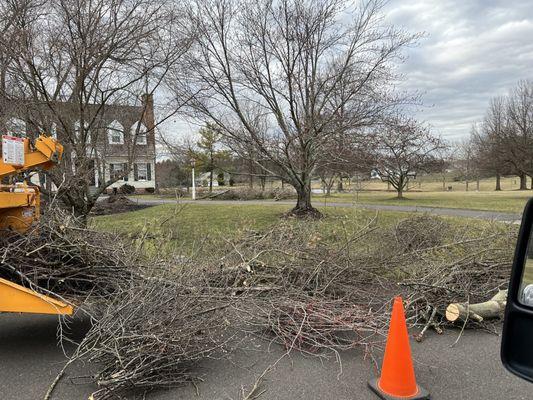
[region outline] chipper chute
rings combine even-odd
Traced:
[[[49,169],[60,161],[64,147],[51,137],[41,136],[32,143],[28,139],[2,135],[2,158],[0,162],[0,183],[6,178],[32,169]],[[13,185],[0,185],[0,234],[8,230],[24,233],[39,219],[40,211],[40,194],[38,188],[24,183],[17,183]],[[27,313],[71,315],[73,311],[73,307],[51,296],[45,295],[2,278],[0,278],[0,312],[22,312]]]
[[[34,291],[4,279],[0,277],[0,312],[17,312],[28,313],[49,314],[72,315],[73,311],[72,306],[48,296],[43,295]]]

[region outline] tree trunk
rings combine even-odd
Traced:
[[[507,296],[507,290],[501,290],[489,300],[485,302],[476,304],[456,303],[452,303],[447,307],[445,316],[447,320],[452,322],[457,321],[464,321],[468,319],[477,322],[481,322],[486,319],[497,318],[502,316],[505,308]]]
[[[403,176],[400,176],[399,179],[396,190],[397,190],[397,199],[403,199],[403,193],[405,188],[408,183],[409,182],[405,180]]]
[[[213,186],[213,170],[211,170],[210,173],[209,190],[210,194],[212,192]]]
[[[337,188],[338,192],[342,192],[344,191],[343,186],[343,179],[341,176],[339,179],[338,186]]]
[[[397,191],[397,198],[399,199],[403,199],[403,190],[402,188],[398,188]]]
[[[290,216],[294,216],[300,218],[319,218],[323,215],[319,211],[312,206],[311,201],[311,185],[309,181],[307,184],[295,186],[297,193],[297,203],[295,207],[287,214]]]
[[[480,180],[481,179],[477,178],[476,183],[476,191],[479,191],[480,189]]]
[[[520,174],[519,179],[520,177],[520,185],[519,190],[527,190],[527,182],[526,175],[524,174]]]
[[[499,173],[497,173],[496,176],[496,184],[495,191],[501,191],[501,177]]]
[[[466,186],[466,190],[468,193],[469,189],[469,181],[468,178],[465,182]]]

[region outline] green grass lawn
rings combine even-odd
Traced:
[[[333,193],[329,196],[318,194],[313,194],[314,205],[318,207],[322,206],[326,203],[367,204],[404,205],[469,209],[495,211],[514,213],[520,213],[523,209],[528,199],[533,196],[533,191],[503,191],[497,192],[493,191],[445,192],[427,192],[412,191],[404,193],[404,199],[400,200],[396,198],[396,193],[391,191],[376,190],[374,191],[362,191],[358,193],[344,192],[346,193]],[[132,196],[132,197],[142,199],[152,199],[171,198],[168,196],[145,195]],[[227,204],[231,204],[230,200]]]
[[[210,238],[222,239],[236,235],[245,230],[262,230],[280,221],[284,213],[291,208],[286,205],[240,205],[228,203],[229,204],[219,205],[182,204],[178,206],[167,204],[148,208],[132,212],[96,217],[92,218],[92,223],[96,228],[128,235],[135,237],[146,231],[152,236],[164,236],[169,235],[171,241],[188,245]],[[376,216],[381,223],[390,223],[406,215],[402,213],[377,213],[370,211],[348,208],[323,208],[319,207],[326,217],[322,220],[302,222],[295,219],[293,223],[311,223],[323,230],[327,230],[332,226],[343,220],[367,220]]]
[[[363,191],[358,194],[350,193],[335,193],[327,197],[318,194],[314,196],[315,204],[319,204],[327,202],[365,203],[370,204],[405,205],[456,208],[479,210],[487,210],[518,213],[522,211],[528,199],[533,196],[533,191],[506,191],[496,192],[492,191],[482,192],[406,192],[404,195],[405,199],[401,200],[397,199],[395,192],[379,191]]]
[[[92,225],[98,229],[115,232],[135,240],[146,236],[145,245],[149,247],[152,254],[165,254],[176,251],[190,253],[202,248],[216,254],[218,245],[230,238],[236,238],[248,231],[262,231],[282,221],[282,215],[290,208],[286,205],[240,205],[228,203],[229,204],[219,205],[184,204],[179,206],[169,204],[151,207],[133,212],[95,217],[91,221]],[[326,240],[342,240],[343,235],[350,235],[372,220],[375,225],[381,227],[396,223],[401,219],[408,217],[408,213],[394,212],[378,212],[356,208],[340,207],[319,208],[326,215],[323,219],[316,221],[302,221],[294,219],[288,220],[293,224],[308,224]],[[470,219],[446,217],[446,219],[456,224],[470,224],[482,227],[489,223]]]

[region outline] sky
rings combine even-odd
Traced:
[[[407,60],[399,69],[404,78],[401,84],[405,90],[421,92],[423,107],[416,111],[416,118],[431,125],[433,133],[451,141],[459,140],[469,134],[472,124],[482,119],[491,98],[506,94],[520,79],[533,79],[533,0],[390,0],[384,10],[386,21],[413,33],[424,33],[423,37],[416,46],[406,50]],[[163,128],[165,133],[178,136],[191,135],[199,128],[177,118],[172,118]]]
[[[390,0],[385,10],[388,21],[413,33],[422,32],[426,34],[416,47],[408,50],[406,63],[400,67],[405,79],[402,84],[406,89],[421,91],[424,106],[417,113],[417,117],[431,125],[435,133],[453,141],[468,135],[473,123],[482,119],[491,97],[505,94],[521,79],[533,79],[533,0]]]

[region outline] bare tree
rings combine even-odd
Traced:
[[[500,187],[500,177],[502,173],[510,173],[518,175],[520,179],[520,190],[527,190],[527,177],[533,177],[533,82],[528,80],[522,80],[505,96],[492,99],[484,119],[478,130],[472,137],[475,141],[478,155],[478,163],[481,170],[490,172],[496,175],[498,191]]]
[[[154,120],[150,103],[155,92],[165,78],[170,66],[177,62],[190,45],[189,31],[182,23],[181,13],[174,3],[150,0],[10,0],[3,11],[19,16],[12,22],[16,40],[11,40],[9,35],[0,37],[0,45],[10,59],[3,76],[9,87],[3,94],[11,104],[18,103],[26,110],[34,131],[50,134],[55,130],[58,137],[65,147],[64,159],[61,168],[51,173],[50,177],[59,189],[59,198],[79,216],[86,216],[102,193],[112,184],[129,173],[136,157],[137,145],[154,127],[147,128],[147,120]],[[128,161],[118,173],[109,173],[105,160],[109,118],[109,106],[118,104],[126,106],[142,105],[134,119],[138,123],[125,133]],[[91,188],[95,168],[101,178],[97,188]]]
[[[360,1],[353,10],[345,0],[283,0],[279,1],[197,0],[191,16],[199,32],[199,40],[186,67],[190,81],[188,94],[197,93],[189,105],[189,115],[216,123],[234,150],[254,148],[254,162],[262,174],[276,177],[296,188],[298,198],[292,214],[300,216],[320,215],[311,203],[311,181],[323,150],[334,136],[342,114],[343,124],[351,126],[346,135],[373,124],[387,111],[406,99],[394,94],[391,89],[393,81],[397,79],[392,66],[402,60],[402,50],[417,38],[383,23],[381,11],[383,4],[381,0]]]
[[[533,176],[533,81],[520,81],[515,88],[511,91],[507,104],[507,112],[509,125],[508,129],[504,130],[504,144],[508,161],[512,164],[520,178],[520,190],[527,189],[526,175]]]
[[[374,150],[375,168],[382,179],[390,183],[397,190],[397,198],[402,199],[404,191],[412,177],[421,172],[430,172],[436,169],[439,164],[438,154],[446,146],[442,139],[432,134],[429,129],[414,120],[401,117],[395,117],[390,119],[378,129],[374,137]]]
[[[474,125],[471,130],[471,136],[463,139],[456,143],[455,160],[456,168],[460,171],[465,183],[465,190],[469,191],[471,181],[477,178],[478,174],[476,159],[476,155],[474,143],[472,138],[476,129]]]
[[[511,154],[505,146],[505,132],[508,127],[508,120],[506,110],[506,100],[502,97],[497,97],[491,100],[487,113],[482,123],[471,132],[471,140],[474,147],[476,168],[488,176],[496,176],[495,191],[501,191],[501,175],[510,171],[509,160],[514,158],[505,156]]]

